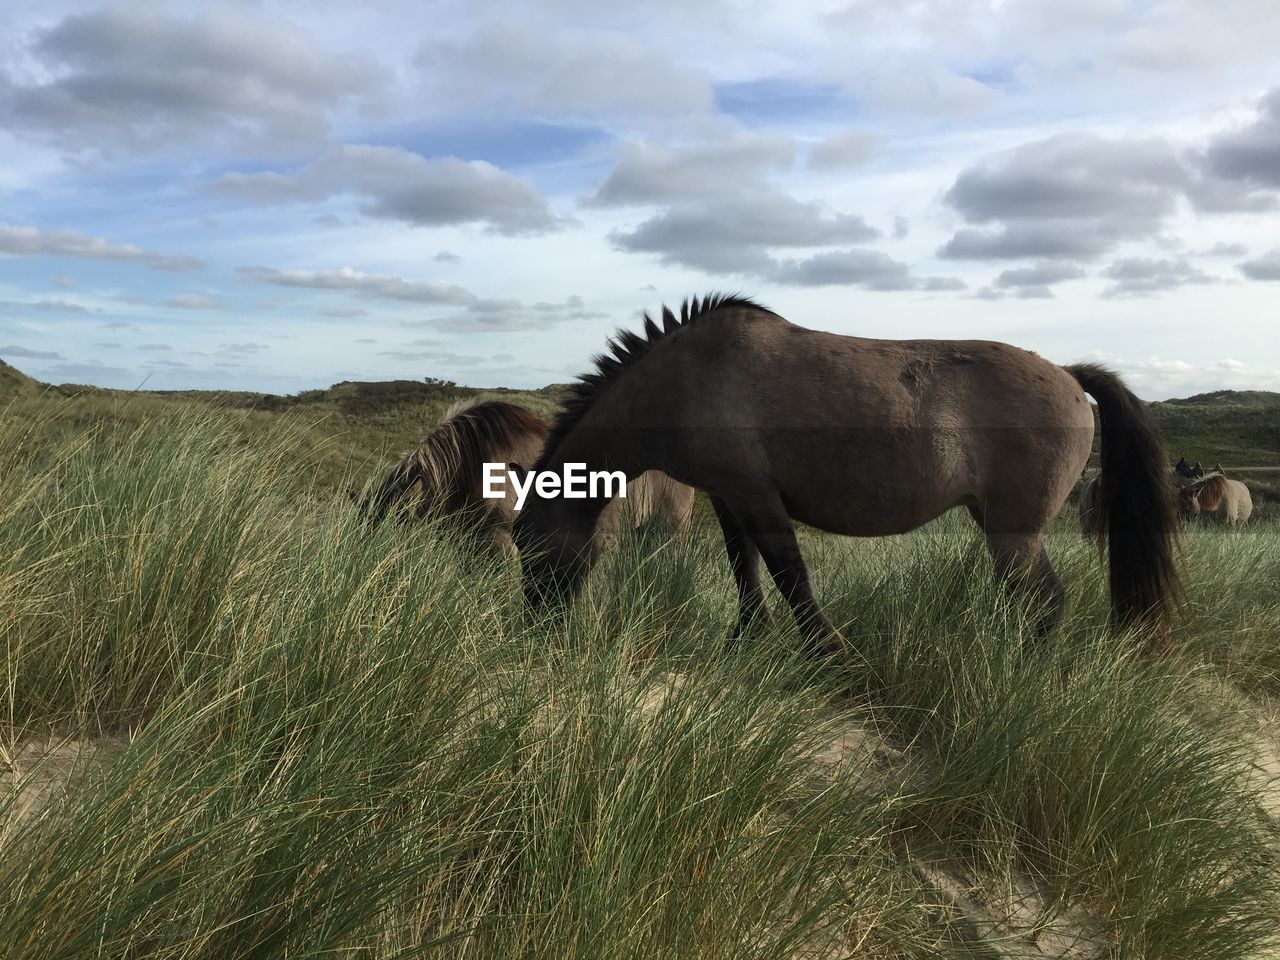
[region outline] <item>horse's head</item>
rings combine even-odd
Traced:
[[[1178,501],[1180,514],[1184,520],[1192,519],[1200,514],[1200,491],[1193,484],[1180,488]]]
[[[512,528],[513,541],[521,560],[525,600],[531,608],[537,609],[551,602],[559,602],[570,598],[582,584],[596,560],[593,519],[566,508],[564,499],[542,499],[530,488],[527,502],[517,515]],[[523,472],[513,463],[512,472]]]

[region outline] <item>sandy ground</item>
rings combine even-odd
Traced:
[[[35,816],[66,795],[67,786],[74,778],[95,767],[109,761],[123,749],[123,741],[112,738],[89,740],[39,736],[22,740],[15,744],[0,742],[0,843],[25,819]]]
[[[968,871],[962,864],[915,862],[911,869],[924,888],[932,892],[934,901],[955,933],[975,946],[975,955],[998,959],[1053,957],[1065,960],[1088,960],[1108,956],[1110,945],[1082,910],[1054,910],[1027,877],[1015,877],[999,886]],[[813,757],[818,770],[852,762],[865,769],[866,774],[909,785],[908,756],[861,722],[845,723],[836,737]]]

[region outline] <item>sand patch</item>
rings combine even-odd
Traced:
[[[15,744],[0,743],[0,840],[4,839],[25,820],[37,816],[66,797],[69,787],[77,778],[110,762],[124,748],[124,741],[116,738],[74,739],[46,736],[25,739]]]

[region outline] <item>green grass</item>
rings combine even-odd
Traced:
[[[68,798],[17,824],[0,799],[0,957],[126,957],[916,957],[996,955],[972,938],[998,935],[951,905],[925,869],[972,878],[996,912],[1012,890],[1036,891],[1035,925],[1076,924],[1110,957],[1256,958],[1273,940],[1279,910],[1275,823],[1252,763],[1258,717],[1280,692],[1280,557],[1273,528],[1193,529],[1186,540],[1191,616],[1179,629],[1179,655],[1153,663],[1107,629],[1104,569],[1065,517],[1049,546],[1073,600],[1062,630],[1037,644],[1018,605],[996,587],[972,523],[957,514],[910,536],[859,541],[805,534],[820,593],[859,655],[841,670],[806,663],[776,595],[768,623],[735,655],[722,651],[734,599],[717,532],[703,524],[687,546],[641,531],[608,554],[563,622],[527,617],[519,603],[518,570],[461,554],[445,527],[363,533],[329,483],[327,454],[303,416],[137,398],[96,421],[72,422],[64,411],[4,419],[0,440],[0,739],[9,745],[43,731],[128,739],[119,757],[70,784]],[[844,739],[889,744],[888,760],[868,749],[835,766],[818,760]]]

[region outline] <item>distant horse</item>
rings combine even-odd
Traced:
[[[1243,482],[1226,478],[1222,473],[1214,473],[1185,486],[1179,492],[1179,507],[1184,520],[1203,515],[1228,524],[1245,523],[1251,515],[1253,508],[1251,492]]]
[[[1078,505],[1080,530],[1082,535],[1086,540],[1095,539],[1097,535],[1098,518],[1096,512],[1097,488],[1098,478],[1094,477],[1084,481],[1081,487]]]
[[[465,402],[451,407],[441,425],[412,450],[404,454],[373,493],[359,506],[371,526],[376,526],[393,510],[403,519],[422,519],[434,516],[452,516],[473,548],[513,554],[511,530],[516,514],[516,495],[508,482],[502,500],[483,497],[483,463],[535,463],[541,455],[550,424],[521,406],[501,401]],[[691,526],[694,490],[654,471],[627,485],[626,497],[614,500],[605,508],[597,534],[601,546],[608,546],[623,532],[652,517],[666,521],[672,534],[685,535]]]
[[[807,647],[822,654],[838,654],[845,641],[818,606],[791,520],[836,533],[876,537],[910,531],[955,506],[965,506],[983,530],[1000,576],[1018,582],[1047,603],[1048,627],[1061,619],[1066,596],[1043,547],[1046,532],[1090,456],[1094,427],[1086,390],[1098,400],[1102,427],[1102,478],[1096,500],[1098,536],[1109,541],[1112,613],[1115,623],[1145,628],[1153,646],[1168,649],[1171,608],[1179,586],[1171,547],[1178,523],[1158,433],[1146,408],[1113,373],[1091,363],[1062,368],[1014,346],[986,341],[887,341],[805,330],[743,297],[715,295],[683,304],[680,317],[663,307],[661,328],[646,314],[643,335],[621,331],[591,372],[583,376],[553,426],[536,470],[558,470],[568,461],[637,475],[654,468],[709,492],[719,520],[740,600],[739,634],[763,604],[757,564],[762,555],[778,589],[790,604]],[[592,533],[605,501],[535,498],[525,505],[513,528],[524,566],[526,600],[535,605],[567,595],[581,583],[593,563]]]

